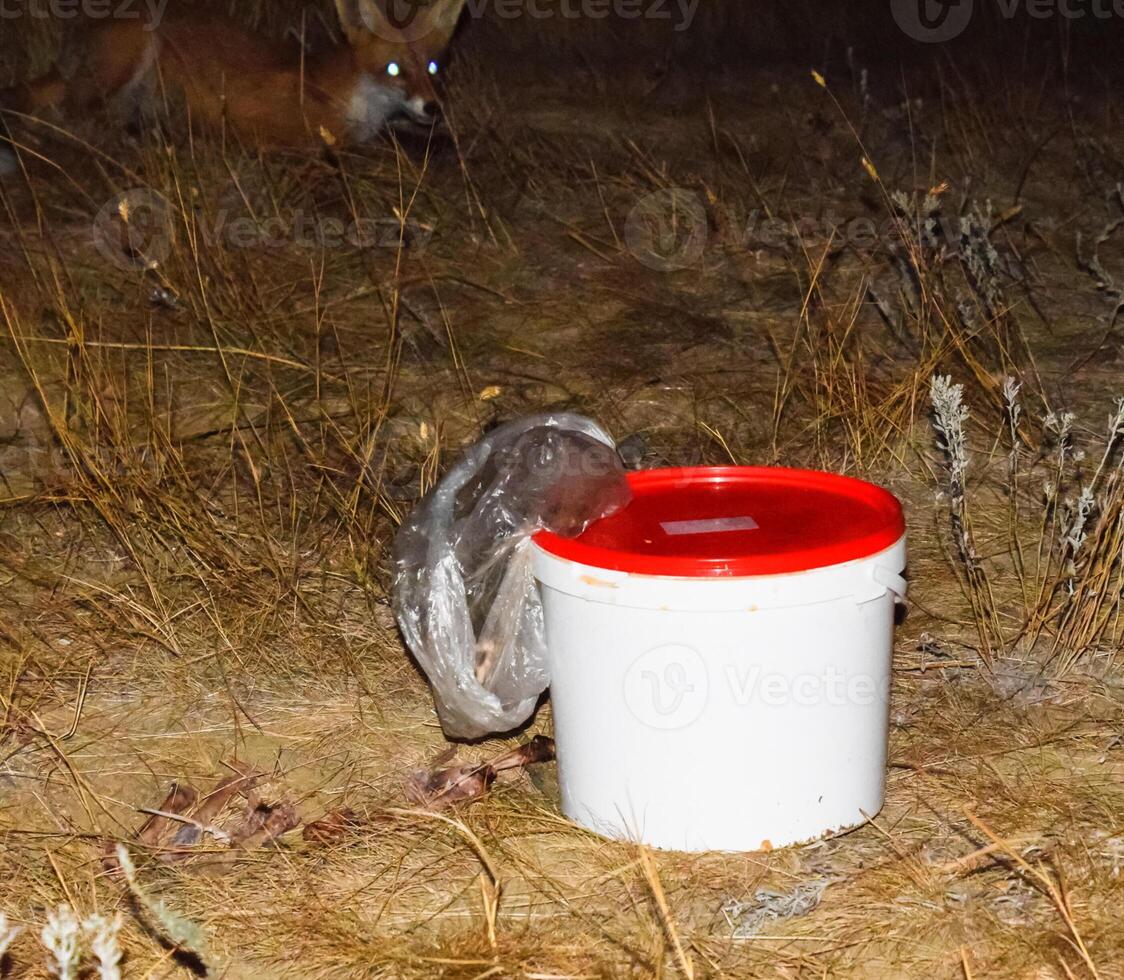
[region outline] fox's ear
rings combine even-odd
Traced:
[[[341,27],[349,42],[354,44],[372,33],[378,33],[383,18],[381,13],[370,0],[336,0],[337,12]]]
[[[441,45],[448,44],[454,32],[461,14],[466,4],[466,0],[434,0],[421,9],[420,16],[425,19],[426,26],[425,37]]]

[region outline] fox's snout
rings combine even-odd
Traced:
[[[407,100],[405,113],[414,121],[423,125],[430,125],[438,121],[440,114],[440,104],[436,99],[428,100],[419,96],[415,96]]]

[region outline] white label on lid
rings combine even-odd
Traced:
[[[661,527],[667,536],[680,536],[747,531],[758,529],[759,525],[751,516],[740,516],[723,518],[662,522]]]

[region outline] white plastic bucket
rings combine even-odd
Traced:
[[[563,813],[572,820],[605,836],[676,850],[760,850],[805,841],[860,824],[883,807],[894,603],[904,596],[905,538],[900,506],[889,493],[867,483],[833,475],[769,468],[652,470],[631,475],[635,500],[622,512],[595,524],[574,541],[543,533],[535,538],[534,569],[543,601]]]

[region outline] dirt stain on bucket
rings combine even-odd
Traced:
[[[596,587],[616,589],[619,587],[616,583],[599,579],[591,575],[584,574],[580,576],[580,581],[584,584]]]

